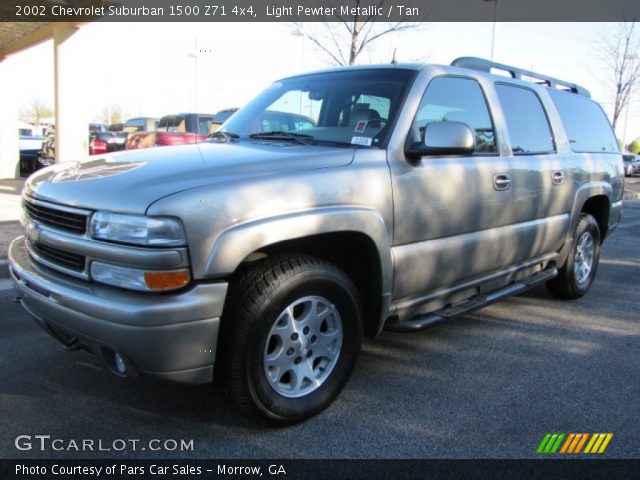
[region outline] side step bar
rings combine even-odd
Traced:
[[[403,333],[418,331],[458,317],[489,305],[507,297],[521,293],[549,280],[557,276],[558,272],[556,268],[550,268],[524,279],[492,292],[472,298],[464,303],[409,320],[397,321],[393,321],[386,323],[384,329],[387,331]]]

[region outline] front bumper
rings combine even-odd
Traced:
[[[226,282],[196,284],[188,290],[172,294],[151,294],[127,291],[66,276],[36,264],[30,257],[23,236],[11,242],[8,254],[10,272],[22,305],[45,330],[71,349],[83,348],[101,358],[112,371],[116,372],[113,356],[117,351],[125,360],[128,375],[142,374],[187,383],[206,383],[212,380],[220,318],[228,286]]]

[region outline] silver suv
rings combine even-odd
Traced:
[[[623,190],[623,164],[613,131],[602,110],[582,87],[543,75],[474,58],[460,58],[450,66],[402,64],[335,69],[279,80],[231,117],[207,143],[115,154],[83,162],[54,165],[29,178],[23,193],[25,234],[10,245],[10,268],[23,306],[44,329],[70,349],[85,349],[97,355],[113,373],[123,376],[148,375],[186,383],[205,383],[222,377],[239,407],[282,423],[296,422],[322,410],[339,394],[354,367],[363,335],[374,338],[384,329],[412,332],[461,315],[544,282],[559,297],[571,299],[585,295],[594,280],[602,242],[620,222]],[[274,127],[265,112],[278,112],[304,120]]]

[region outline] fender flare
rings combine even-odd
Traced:
[[[596,181],[582,184],[576,191],[570,217],[570,235],[580,219],[580,214],[586,202],[591,198],[597,196],[606,196],[609,201],[610,206],[614,203],[612,199],[613,195],[613,191],[611,185],[608,183],[600,181]]]
[[[393,264],[389,234],[384,219],[376,210],[357,206],[341,206],[339,207],[325,207],[280,215],[251,221],[233,226],[219,235],[208,257],[204,274],[208,277],[230,275],[252,253],[266,247],[283,241],[300,239],[314,235],[343,232],[351,232],[362,233],[372,240],[377,250],[380,264],[382,295],[390,294],[392,289]]]

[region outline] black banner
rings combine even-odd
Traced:
[[[640,14],[640,8],[637,0],[406,0],[65,0],[3,0],[0,4],[0,20],[14,22],[74,22],[98,20],[103,21],[170,22],[179,21],[222,22],[332,22],[362,20],[385,22],[499,21],[505,22],[526,21],[626,21],[636,19]]]
[[[113,460],[0,460],[0,476],[1,480],[20,479],[60,479],[71,480],[102,479],[150,479],[161,480],[172,479],[259,478],[316,480],[355,479],[365,478],[369,480],[386,479],[466,479],[517,480],[538,479],[552,480],[563,479],[636,479],[640,470],[640,460],[550,460],[546,459],[534,460],[240,460],[236,459],[222,460]]]

